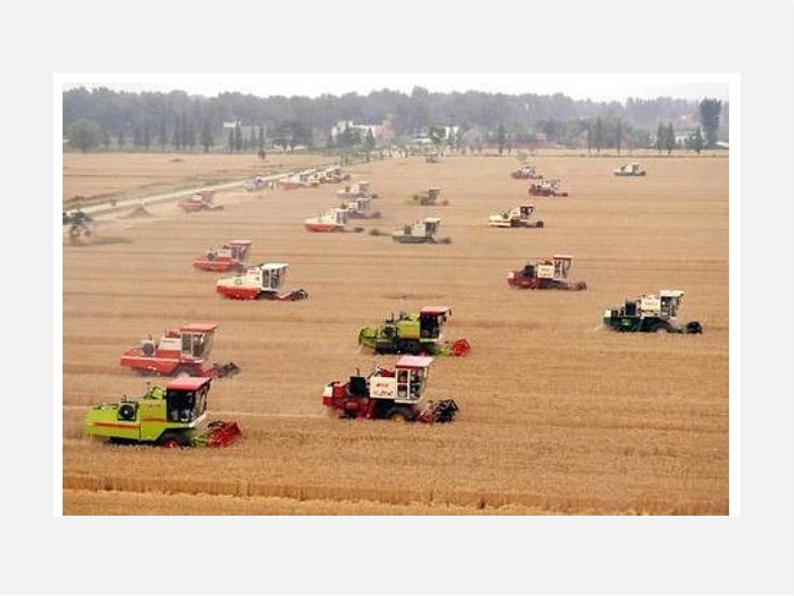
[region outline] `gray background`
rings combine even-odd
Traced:
[[[677,3],[435,4],[370,2],[350,4],[156,3],[51,4],[30,2],[2,4],[1,245],[2,249],[1,389],[2,567],[0,589],[11,593],[276,592],[639,592],[791,593],[792,587],[792,274],[792,5],[788,3]],[[454,518],[55,518],[52,514],[52,300],[52,221],[61,199],[52,192],[52,74],[58,72],[310,72],[319,70],[370,72],[584,72],[739,72],[742,79],[742,453],[742,500],[741,518],[508,518],[504,519]],[[434,31],[454,32],[460,39],[423,43],[421,34]],[[162,551],[170,544],[179,545],[178,564]],[[389,565],[369,564],[374,554]],[[350,567],[339,562],[360,559]]]

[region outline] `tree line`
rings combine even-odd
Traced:
[[[511,95],[469,91],[465,93],[432,93],[418,86],[409,94],[385,89],[367,94],[322,95],[316,98],[275,96],[261,97],[236,93],[224,93],[214,97],[191,96],[181,90],[168,93],[131,93],[100,88],[89,91],[83,87],[63,92],[64,129],[71,145],[81,150],[127,148],[149,150],[154,147],[188,151],[217,148],[230,151],[264,150],[266,146],[277,145],[287,150],[299,146],[368,146],[372,141],[351,128],[332,141],[327,132],[339,120],[352,120],[358,123],[379,124],[388,118],[392,122],[395,134],[408,137],[436,124],[459,125],[461,130],[482,129],[491,141],[502,127],[505,131],[505,142],[517,145],[534,143],[541,136],[551,143],[576,144],[587,138],[590,148],[615,146],[622,142],[637,146],[650,145],[656,123],[663,121],[671,122],[697,114],[703,126],[707,145],[715,144],[721,123],[720,112],[721,102],[714,100],[704,120],[703,103],[671,98],[629,99],[624,103],[574,100],[562,94],[546,95],[527,94]],[[227,130],[222,127],[229,122],[242,124],[249,133],[243,134],[237,127]]]

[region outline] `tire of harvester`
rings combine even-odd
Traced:
[[[170,431],[163,433],[157,443],[162,447],[167,448],[181,448],[186,446],[187,444],[183,436],[178,433]]]
[[[657,333],[669,333],[671,330],[668,324],[664,322],[661,322],[655,327],[654,332]]]
[[[399,405],[393,407],[387,414],[387,419],[393,422],[410,422],[414,420],[415,416],[413,410],[407,406]]]

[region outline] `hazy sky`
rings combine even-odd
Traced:
[[[90,88],[102,86],[117,90],[136,91],[169,91],[177,89],[200,95],[213,96],[221,92],[237,91],[261,96],[274,95],[303,95],[314,97],[324,93],[339,95],[353,91],[364,94],[385,88],[407,92],[417,85],[439,92],[476,90],[514,94],[527,93],[549,94],[561,92],[575,99],[591,99],[595,101],[617,100],[622,101],[629,97],[654,98],[660,96],[670,96],[678,98],[697,99],[707,96],[728,99],[728,85],[720,75],[606,74],[587,73],[558,75],[552,74],[472,73],[438,74],[360,73],[240,74],[221,73],[217,74],[178,74],[72,75],[67,77],[66,89],[82,85]]]

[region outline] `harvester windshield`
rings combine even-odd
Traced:
[[[207,393],[209,389],[209,383],[205,383],[195,388],[191,387],[181,388],[176,388],[169,385],[166,390],[166,412],[168,421],[173,422],[190,423],[200,417],[206,411],[207,397]],[[194,378],[186,379],[187,382],[198,380]],[[197,379],[200,381],[204,379]]]
[[[182,354],[197,358],[202,358],[210,354],[213,338],[212,332],[198,333],[183,332],[182,337]]]

